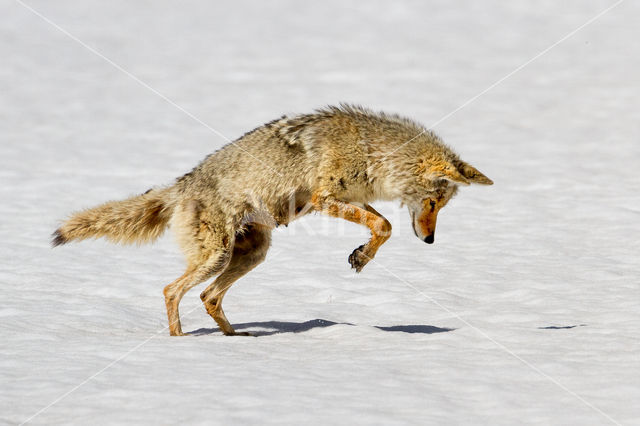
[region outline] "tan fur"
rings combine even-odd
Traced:
[[[73,240],[103,237],[118,243],[149,242],[159,237],[167,226],[171,226],[186,257],[187,271],[179,278],[164,288],[170,335],[182,335],[178,308],[180,300],[189,289],[216,275],[217,279],[200,294],[206,309],[226,335],[238,335],[227,319],[222,308],[222,300],[232,283],[263,261],[269,246],[271,230],[314,211],[345,219],[369,227],[372,238],[348,256],[352,267],[358,272],[374,257],[378,249],[391,235],[391,224],[369,205],[376,200],[400,200],[409,207],[417,236],[432,243],[437,213],[457,191],[458,184],[492,184],[491,180],[462,160],[434,134],[413,121],[398,116],[372,112],[360,107],[344,105],[292,117],[285,116],[257,128],[209,156],[199,165],[167,188],[152,190],[142,195],[117,202],[111,202],[75,214],[54,233],[54,246]]]
[[[71,240],[83,240],[89,238],[106,237],[110,242],[127,244],[152,242],[163,234],[172,216],[173,204],[169,201],[171,189],[161,189],[150,191],[142,195],[133,197],[122,201],[111,201],[96,207],[73,214],[54,234],[54,246],[66,243]]]

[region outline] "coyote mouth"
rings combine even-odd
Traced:
[[[412,210],[410,210],[410,214],[412,223],[412,227],[414,232],[414,235],[422,241],[428,244],[433,244],[435,239],[434,234],[435,236],[435,232],[432,232],[432,233],[428,235],[423,235],[425,234],[418,233],[418,228],[420,225],[416,223],[416,211]]]
[[[412,228],[416,237],[420,238],[420,237],[417,232],[415,222],[415,212],[413,211],[411,211],[411,218]]]

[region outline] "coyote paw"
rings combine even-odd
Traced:
[[[372,258],[365,253],[365,245],[361,245],[352,252],[349,257],[348,260],[351,265],[352,269],[356,269],[356,272],[360,272],[363,268]]]

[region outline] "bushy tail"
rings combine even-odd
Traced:
[[[147,191],[147,193],[120,201],[112,201],[74,214],[59,228],[53,233],[52,246],[61,245],[73,240],[104,237],[112,242],[126,244],[151,242],[160,237],[168,226],[173,210],[174,204],[171,199],[171,188]]]

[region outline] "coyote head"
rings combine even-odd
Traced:
[[[433,243],[438,212],[443,208],[456,193],[459,185],[467,185],[474,184],[493,185],[491,180],[475,168],[459,159],[455,154],[443,155],[439,155],[420,160],[414,171],[414,180],[411,190],[405,192],[404,202],[408,205],[414,232],[417,237],[429,244]]]

